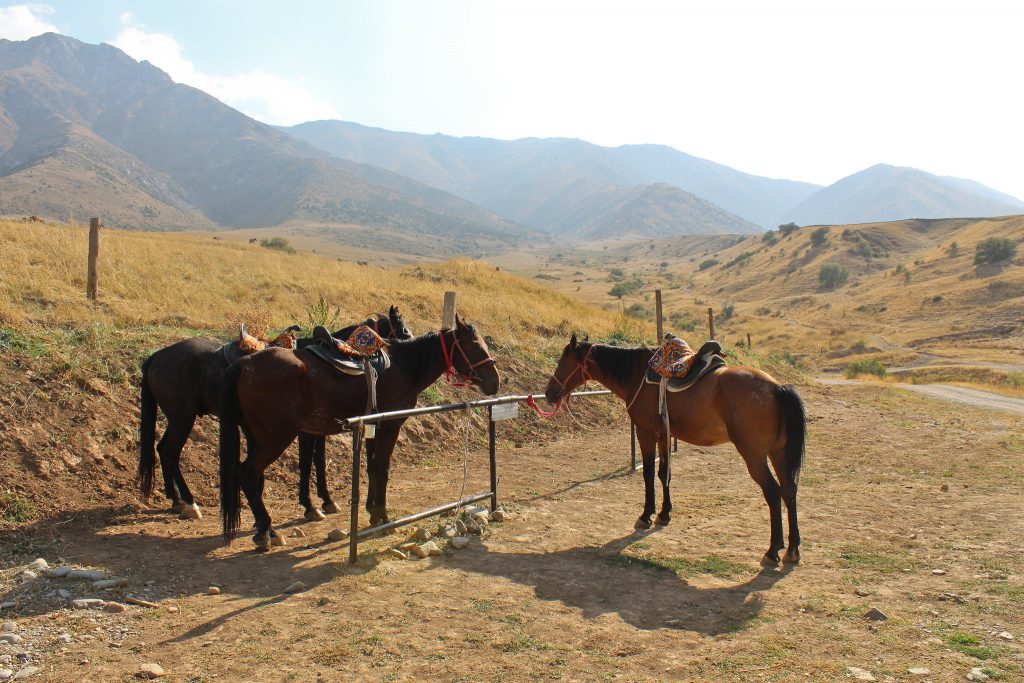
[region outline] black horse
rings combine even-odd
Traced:
[[[180,470],[180,455],[198,416],[211,414],[219,417],[222,400],[223,374],[237,357],[230,351],[237,346],[202,338],[192,338],[175,343],[154,353],[142,364],[140,444],[138,471],[138,480],[142,494],[147,498],[154,490],[156,454],[159,450],[165,495],[172,503],[171,510],[187,518],[199,518],[202,514]],[[331,502],[327,492],[324,442],[307,441],[305,459],[300,458],[300,481],[305,482],[305,501],[309,499],[308,486],[311,465],[315,460],[318,491],[326,504]],[[363,323],[349,326],[334,333],[340,338],[345,338],[360,325],[365,324],[375,327],[382,335],[403,338],[413,337],[397,309],[392,306],[387,317],[373,316]],[[161,440],[156,445],[156,419],[158,406],[167,418],[167,425]],[[298,347],[307,346],[313,340],[299,339]],[[300,502],[304,498],[300,488]]]

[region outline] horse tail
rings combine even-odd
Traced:
[[[137,480],[142,494],[145,499],[151,496],[154,488],[154,476],[156,460],[155,442],[156,436],[157,402],[148,382],[148,372],[153,359],[152,355],[143,362],[141,369],[140,423],[139,436],[139,459],[137,471]]]
[[[782,421],[786,435],[786,441],[784,449],[785,465],[786,472],[792,482],[797,483],[803,463],[805,450],[806,422],[806,416],[803,402],[793,385],[778,385],[775,390],[775,394],[782,413]]]
[[[226,370],[223,379],[223,391],[220,418],[219,457],[220,491],[220,503],[223,532],[226,541],[230,542],[238,528],[240,523],[240,482],[238,476],[240,460],[239,411],[237,387],[243,363],[237,361]]]

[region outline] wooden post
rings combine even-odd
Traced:
[[[497,510],[497,482],[496,459],[496,427],[493,418],[493,406],[488,406],[487,412],[489,429],[488,430],[489,452],[490,481],[491,493],[491,512]]]
[[[709,339],[714,340],[715,338],[713,311],[713,307],[708,307],[708,317],[709,335]]]
[[[750,333],[747,333],[747,349],[749,350],[751,347],[751,338]]]
[[[456,325],[456,292],[452,291],[445,291],[444,296],[442,315],[441,329],[454,329]]]
[[[657,344],[660,345],[664,336],[663,317],[662,294],[662,290],[658,289],[655,292],[656,320],[657,332]]]
[[[86,290],[87,298],[93,301],[97,300],[97,292],[98,278],[97,265],[99,250],[100,230],[100,219],[95,217],[90,219],[88,258],[87,289]]]
[[[349,563],[353,565],[357,563],[358,551],[358,527],[360,495],[359,485],[362,436],[364,425],[361,423],[352,430],[352,470],[350,512]]]

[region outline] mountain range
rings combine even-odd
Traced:
[[[20,42],[0,40],[0,215],[33,214],[80,221],[98,214],[110,225],[148,229],[199,229],[286,226],[337,227],[339,239],[358,239],[360,244],[389,243],[420,254],[485,253],[556,237],[579,241],[695,234],[749,234],[781,222],[846,223],[918,217],[987,216],[1024,213],[1023,202],[971,180],[936,176],[915,169],[878,165],[827,186],[751,175],[662,145],[628,145],[612,148],[568,138],[504,140],[395,132],[341,121],[317,121],[279,129],[254,120],[195,88],[175,83],[166,73],[109,45],[92,45],[54,33]]]

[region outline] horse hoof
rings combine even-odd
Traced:
[[[277,547],[283,546],[287,545],[285,538],[280,534],[275,531],[271,532],[270,541],[272,546]]]
[[[652,522],[648,519],[643,518],[645,517],[639,517],[634,526],[636,530],[637,529],[650,529],[652,526]]]
[[[327,514],[331,514],[340,513],[341,509],[336,502],[332,501],[331,502],[324,504],[322,508],[322,511]]]
[[[171,505],[170,510],[172,513],[180,515],[184,513],[185,509],[187,508],[187,504],[182,501],[176,501]]]
[[[180,511],[181,518],[191,520],[198,520],[202,518],[202,513],[198,505],[194,503],[190,504],[185,504],[183,508]]]
[[[264,552],[269,551],[271,547],[271,539],[268,534],[264,533],[256,534],[252,539],[257,551]]]
[[[789,565],[796,565],[800,563],[800,554],[798,549],[788,549],[783,558],[783,563]]]
[[[326,516],[321,510],[314,508],[310,508],[306,510],[304,516],[305,520],[310,521],[319,521],[324,520]]]
[[[665,526],[669,525],[670,521],[670,516],[666,514],[659,514],[656,518],[654,522],[657,525],[661,526]]]
[[[767,553],[761,558],[760,565],[763,567],[778,567],[779,563],[777,552],[773,553]]]

